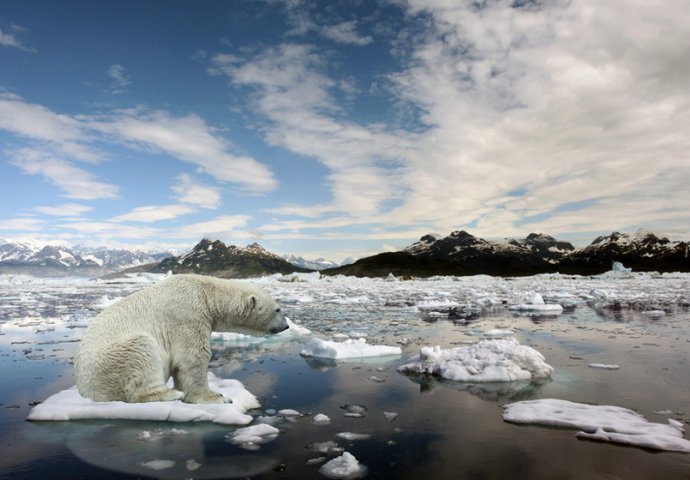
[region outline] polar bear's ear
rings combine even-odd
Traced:
[[[252,310],[256,307],[257,301],[257,297],[254,295],[250,295],[249,299],[250,309],[251,310]]]

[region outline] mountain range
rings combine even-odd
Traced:
[[[290,255],[279,256],[254,243],[245,247],[229,246],[218,240],[202,239],[187,255],[173,256],[168,252],[146,252],[102,248],[71,247],[0,241],[0,273],[27,273],[39,276],[68,275],[99,276],[114,272],[146,271],[150,272],[197,273],[227,278],[242,278],[282,273],[305,272],[319,270],[325,275],[386,276],[391,273],[397,276],[424,277],[439,275],[484,275],[517,276],[559,272],[569,274],[593,275],[609,271],[613,262],[618,261],[635,271],[690,271],[688,242],[674,242],[641,229],[634,235],[614,232],[610,235],[598,237],[589,245],[578,249],[568,242],[560,241],[548,235],[531,233],[526,238],[491,241],[476,237],[465,231],[456,231],[447,236],[429,234],[400,251],[379,253],[353,262],[347,260],[340,265],[322,258],[312,261]]]
[[[456,231],[447,236],[425,235],[417,242],[398,252],[388,252],[361,259],[349,265],[327,270],[322,273],[331,275],[338,274],[360,276],[379,276],[391,273],[398,276],[463,275],[483,274],[507,276],[532,275],[542,273],[559,273],[589,275],[598,274],[611,270],[613,261],[618,261],[634,271],[690,271],[688,242],[672,242],[666,238],[660,238],[649,232],[640,230],[633,234],[614,233],[597,238],[588,246],[578,249],[568,242],[559,241],[549,235],[533,233],[520,240],[489,241],[474,236],[465,231]]]
[[[170,252],[117,249],[103,247],[92,248],[78,245],[74,246],[44,244],[28,241],[13,241],[0,239],[0,273],[21,273],[39,276],[98,276],[132,267],[158,262],[166,257],[170,256]]]

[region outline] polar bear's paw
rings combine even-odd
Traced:
[[[187,403],[202,404],[215,404],[232,403],[232,400],[225,397],[222,394],[210,391],[202,393],[192,394],[186,395],[183,401]]]

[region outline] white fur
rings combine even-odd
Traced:
[[[88,326],[75,356],[74,371],[77,387],[81,395],[96,401],[150,402],[181,399],[189,403],[221,403],[225,401],[223,396],[208,389],[207,370],[211,354],[210,345],[211,331],[257,334],[275,333],[287,329],[287,323],[277,303],[261,288],[249,283],[196,275],[177,275],[155,286],[136,292],[100,313]],[[174,381],[174,390],[164,386],[170,375]]]

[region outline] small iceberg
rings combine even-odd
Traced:
[[[553,367],[546,363],[544,356],[532,347],[522,345],[514,338],[484,340],[469,346],[443,349],[439,346],[421,348],[419,356],[412,362],[397,368],[400,373],[427,374],[458,382],[506,382],[537,379],[550,377],[553,371]]]
[[[552,314],[556,315],[562,313],[563,307],[559,304],[546,304],[539,293],[527,293],[523,299],[523,304],[513,305],[508,307],[510,311],[530,312],[534,312]]]

